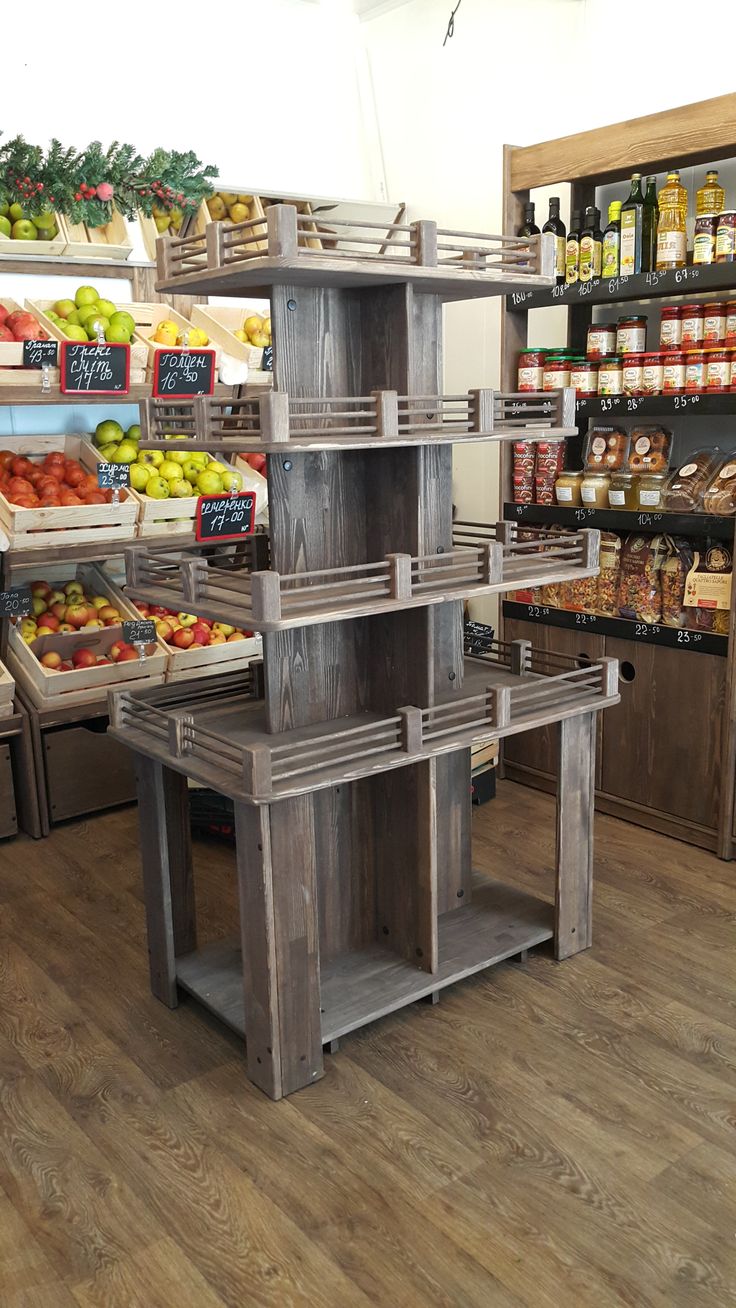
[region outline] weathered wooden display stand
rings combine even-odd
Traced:
[[[169,432],[185,432],[201,447],[267,450],[270,503],[270,570],[254,570],[194,556],[180,568],[181,596],[196,596],[197,612],[245,615],[264,632],[264,662],[239,675],[111,696],[112,733],[136,752],[153,993],[173,1008],[182,986],[247,1038],[248,1076],[274,1099],[310,1084],[323,1073],[323,1049],[348,1031],[552,937],[560,959],[591,944],[593,760],[596,712],[618,698],[615,660],[588,665],[532,651],[527,642],[494,646],[486,659],[463,658],[463,602],[468,596],[507,589],[532,576],[573,578],[597,571],[598,533],[522,538],[512,524],[452,524],[451,442],[457,440],[560,439],[568,433],[564,396],[441,396],[442,301],[547,284],[540,241],[439,232],[431,222],[394,227],[392,258],[366,223],[363,257],[336,249],[315,253],[301,240],[300,217],[288,206],[273,206],[259,224],[211,225],[206,236],[161,243],[163,290],[271,294],[276,395],[223,410],[216,400],[144,405],[144,445],[162,444]],[[470,875],[470,744],[553,722],[561,723],[555,910],[522,892]],[[235,800],[241,940],[197,947],[186,777],[214,787]],[[128,576],[130,592],[172,594],[172,555],[137,551]]]

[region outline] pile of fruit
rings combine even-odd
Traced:
[[[179,346],[195,349],[204,347],[209,344],[209,337],[202,329],[194,326],[187,326],[187,328],[180,328],[173,320],[163,320],[157,324],[156,329],[150,338],[153,343],[163,345],[168,347]]]
[[[0,236],[16,240],[28,241],[37,240],[50,241],[58,236],[58,228],[56,216],[51,210],[43,210],[30,214],[23,204],[3,202],[0,206]]]
[[[206,203],[211,218],[217,222],[227,218],[234,223],[243,222],[258,216],[254,210],[254,197],[250,195],[221,192],[216,192],[207,199]]]
[[[78,460],[69,458],[62,451],[53,451],[40,460],[32,460],[8,450],[0,450],[0,491],[11,504],[24,508],[70,507],[82,505],[99,505],[112,502],[112,490],[99,490],[97,473],[87,473]]]
[[[129,344],[136,327],[133,317],[126,311],[120,310],[109,300],[100,297],[93,286],[80,286],[75,293],[74,299],[59,299],[52,308],[45,311],[46,315],[67,339],[80,342],[96,342],[101,332],[106,342],[120,344]]]
[[[123,620],[121,613],[105,595],[86,595],[82,582],[73,579],[67,582],[50,583],[43,580],[31,582],[32,613],[20,620],[20,630],[24,640],[30,644],[38,637],[60,633],[70,633],[82,630],[97,630],[107,627],[119,625]]]
[[[179,450],[139,450],[140,430],[139,426],[131,427],[126,434],[116,420],[106,420],[98,424],[92,439],[104,461],[115,463],[126,463],[130,465],[130,484],[137,491],[153,499],[182,498],[203,495],[229,493],[242,490],[242,477],[240,473],[202,453]],[[177,439],[174,433],[166,439]]]
[[[241,453],[239,457],[255,471],[264,477],[267,475],[267,463],[266,456],[261,453]]]
[[[39,324],[35,316],[28,311],[20,309],[11,311],[0,303],[0,342],[20,342],[28,340],[49,340],[48,334]]]
[[[239,629],[232,625],[220,622],[215,622],[183,612],[178,612],[159,606],[137,603],[136,607],[141,616],[153,620],[158,636],[166,643],[179,649],[185,649],[193,647],[206,647],[226,643],[234,643],[252,637],[253,631]]]
[[[233,334],[243,343],[259,348],[266,348],[272,344],[271,317],[264,317],[258,314],[251,313],[245,318],[242,328],[235,330]]]

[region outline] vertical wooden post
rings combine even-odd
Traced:
[[[401,600],[409,600],[412,595],[412,556],[408,554],[395,554],[386,555],[389,566],[390,579],[389,584],[392,599]]]
[[[144,756],[136,754],[137,785],[142,869],[146,912],[150,975],[153,994],[169,1007],[177,1007],[176,957],[196,949],[196,916],[191,849],[188,790],[185,777]]]
[[[171,251],[171,238],[159,236],[156,240],[156,256],[157,274],[158,280],[165,281],[170,279],[172,275],[172,269],[170,257]]]
[[[266,207],[267,229],[267,252],[269,257],[276,257],[290,259],[296,258],[298,251],[298,238],[297,211],[295,206],[287,204],[279,204]]]
[[[414,706],[409,706],[398,709],[398,714],[401,719],[401,728],[402,748],[408,753],[419,753],[422,748],[422,733],[423,723],[422,710]]]
[[[581,533],[583,537],[582,556],[582,564],[585,569],[597,569],[599,565],[600,537],[600,531],[589,529],[583,529]]]
[[[383,438],[399,438],[398,392],[390,390],[372,391],[372,396],[376,404],[376,436]]]
[[[289,442],[289,398],[287,392],[271,391],[261,397],[259,403],[261,440],[265,443],[281,442]]]
[[[268,799],[272,793],[272,778],[271,755],[270,747],[264,744],[256,744],[249,746],[243,746],[243,779],[246,792],[255,799]]]
[[[592,942],[592,905],[595,743],[596,713],[587,713],[562,720],[559,725],[559,749],[557,798],[555,932],[554,943],[556,959],[562,960],[589,947]]]
[[[414,262],[419,265],[429,267],[436,267],[438,262],[437,243],[437,225],[434,221],[420,220],[411,224],[412,232],[415,239]]]
[[[500,730],[508,726],[511,720],[511,688],[507,686],[487,687],[490,707],[490,719],[494,727]]]
[[[529,670],[532,643],[524,639],[517,639],[511,642],[510,649],[510,660],[509,669],[512,674],[520,676]]]
[[[253,619],[257,628],[259,621],[274,622],[281,620],[281,607],[280,578],[278,573],[271,571],[264,571],[251,573],[251,596]]]
[[[516,537],[516,524],[512,522],[501,521],[495,524],[496,534],[496,541],[505,546],[511,545],[514,541]]]
[[[221,221],[207,222],[205,234],[207,262],[207,267],[212,269],[222,267],[225,262],[225,253],[223,237],[223,225]]]
[[[603,670],[602,683],[602,693],[606,698],[613,697],[619,694],[619,662],[618,658],[602,657],[598,661],[602,666]]]
[[[481,578],[484,583],[490,585],[500,584],[503,579],[503,546],[499,541],[485,543],[480,547],[481,553]]]
[[[469,392],[472,404],[472,421],[471,432],[476,433],[490,434],[494,429],[494,394],[493,390],[485,388],[483,389],[474,389]]]

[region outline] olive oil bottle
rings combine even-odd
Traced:
[[[577,283],[579,276],[580,233],[581,221],[581,215],[579,209],[572,212],[571,228],[567,235],[565,263],[565,278],[566,284],[571,285]]]
[[[609,278],[618,276],[620,271],[620,228],[621,202],[614,201],[609,204],[608,215],[609,222],[603,235],[602,256],[602,278]]]
[[[620,256],[620,271],[622,276],[631,276],[643,271],[644,198],[641,187],[641,175],[635,172],[632,176],[630,194],[621,207]]]
[[[524,205],[524,222],[519,230],[518,235],[522,237],[540,234],[540,229],[535,223],[535,203],[529,202]]]
[[[685,267],[687,250],[686,223],[688,196],[686,188],[681,184],[679,170],[674,170],[667,174],[666,183],[659,193],[659,216],[656,253],[656,270],[675,269]]]
[[[656,191],[656,176],[648,176],[644,199],[643,231],[642,238],[642,272],[655,270],[656,262],[657,235],[659,216],[659,206]]]
[[[580,245],[579,278],[580,282],[587,282],[601,276],[603,234],[600,227],[600,210],[594,206],[588,206],[585,211],[584,226],[581,235]]]
[[[542,229],[542,233],[551,233],[555,238],[555,271],[558,284],[564,284],[566,277],[566,228],[560,217],[560,199],[552,196],[549,201],[549,217]]]

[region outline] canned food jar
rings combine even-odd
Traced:
[[[693,264],[698,265],[708,265],[713,263],[715,259],[716,242],[719,214],[699,214],[695,220],[693,247]]]
[[[715,263],[733,262],[736,257],[736,211],[723,211],[718,217],[715,251]]]
[[[610,508],[623,510],[635,510],[638,506],[638,480],[632,472],[622,470],[611,474],[608,495]]]
[[[706,357],[706,391],[711,392],[723,392],[729,390],[731,379],[731,364],[733,352],[724,348],[705,351]]]
[[[663,355],[660,351],[643,355],[642,380],[642,394],[647,395],[660,395],[663,388]]]
[[[726,303],[726,345],[736,345],[736,301],[733,300]]]
[[[616,348],[616,324],[593,323],[588,327],[587,338],[587,354],[589,358],[599,359],[613,353]]]
[[[682,348],[703,346],[704,319],[705,308],[703,304],[691,304],[683,306],[682,317]]]
[[[620,355],[645,352],[646,346],[646,335],[647,317],[644,315],[619,317],[616,335],[616,353]]]
[[[541,392],[543,388],[543,376],[545,360],[550,352],[549,350],[530,347],[520,353],[518,367],[518,392]]]
[[[599,363],[595,360],[588,359],[586,360],[579,360],[571,363],[570,378],[570,386],[575,389],[578,396],[585,397],[596,396],[598,392],[599,370]]]
[[[673,352],[663,355],[663,379],[662,394],[682,394],[685,387],[685,369],[686,355],[681,352]]]
[[[584,474],[582,470],[562,472],[555,482],[555,497],[558,504],[571,507],[582,505],[581,485]]]
[[[736,391],[736,350],[732,351],[730,371],[730,391]]]
[[[667,472],[660,473],[644,473],[639,477],[638,496],[638,508],[650,510],[662,508],[664,489],[668,476]]]
[[[641,395],[643,385],[643,368],[644,354],[628,354],[623,357],[622,364],[623,393],[627,395]]]
[[[705,390],[706,374],[706,353],[702,350],[691,350],[686,353],[685,376],[685,388],[688,393],[697,393]]]
[[[703,342],[704,346],[716,346],[725,340],[726,332],[726,302],[713,302],[704,306],[704,319]]]
[[[616,356],[601,359],[599,369],[598,396],[615,396],[623,393],[623,368],[622,359]]]
[[[562,355],[551,355],[546,358],[543,370],[543,391],[555,390],[570,386],[570,379],[571,367],[569,357]]]
[[[601,472],[586,472],[581,483],[581,495],[582,503],[588,507],[606,508],[610,505],[608,497],[610,480],[610,474]]]
[[[662,350],[679,348],[682,343],[682,310],[680,306],[668,306],[662,309],[660,324],[660,346]]]

